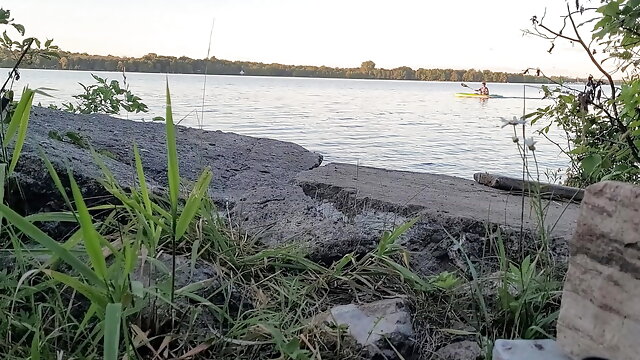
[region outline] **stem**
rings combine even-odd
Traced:
[[[527,169],[526,152],[526,147],[523,143],[522,150],[522,160],[523,164],[522,175],[522,183],[521,212],[521,216],[519,246],[520,255],[521,259],[524,258],[524,249],[523,245],[524,241],[524,225],[525,191],[525,178]],[[526,112],[526,86],[523,86],[523,120]],[[522,126],[522,138],[524,142],[526,138],[525,133],[526,125],[524,123]],[[514,129],[515,132],[515,126]]]

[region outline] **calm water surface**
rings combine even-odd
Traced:
[[[227,76],[208,76],[202,124],[204,129],[228,131],[246,135],[271,138],[294,142],[325,156],[325,162],[341,162],[393,169],[445,174],[471,178],[474,172],[484,171],[520,176],[521,162],[517,150],[511,139],[512,127],[501,129],[499,118],[523,114],[523,84],[488,84],[491,91],[507,98],[486,100],[454,97],[454,93],[468,91],[457,83],[368,80]],[[73,100],[71,96],[82,91],[78,81],[88,85],[93,81],[89,72],[71,71],[23,70],[21,79],[15,86],[45,87],[54,88],[54,98],[37,97],[43,105]],[[197,127],[201,116],[204,77],[200,75],[168,75],[172,95],[174,118],[184,125]],[[128,73],[127,78],[129,86],[150,108],[149,114],[122,115],[135,120],[145,120],[164,115],[164,100],[165,74]],[[538,136],[537,155],[542,170],[564,168],[568,162],[555,146]],[[525,110],[531,111],[545,104],[537,87],[526,87],[527,98]],[[111,79],[122,80],[122,74],[93,72]]]

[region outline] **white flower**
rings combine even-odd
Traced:
[[[530,138],[525,138],[524,142],[525,144],[529,149],[529,150],[534,151],[536,150],[535,145],[537,142],[532,138],[534,137],[528,137]]]
[[[514,115],[513,119],[509,120],[503,117],[499,118],[502,122],[503,123],[501,127],[503,128],[508,125],[516,126],[518,125],[522,125],[526,124],[526,120],[523,118],[518,118],[515,116]]]
[[[512,140],[514,143],[518,143],[519,141],[519,137],[518,137],[514,135],[512,136]]]

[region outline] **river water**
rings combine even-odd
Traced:
[[[194,75],[127,73],[127,82],[131,90],[143,99],[150,109],[148,114],[121,114],[128,119],[150,121],[154,116],[164,116],[165,78],[169,81],[173,101],[174,119],[184,125],[294,142],[324,155],[326,162],[341,162],[392,169],[445,174],[469,178],[476,172],[484,171],[520,177],[522,162],[512,138],[512,127],[501,128],[500,117],[520,116],[548,103],[541,99],[540,87],[517,84],[487,84],[492,93],[506,97],[484,100],[473,98],[455,98],[454,92],[469,92],[458,83],[404,81],[265,77],[235,76],[207,76],[204,109],[202,113],[204,76]],[[13,86],[16,90],[28,85],[32,88],[43,87],[57,89],[49,92],[53,97],[38,96],[35,102],[45,104],[73,101],[72,95],[82,93],[80,83],[89,84],[94,81],[87,71],[23,70],[21,79]],[[541,171],[567,167],[568,161],[552,143],[537,135],[537,157]],[[93,72],[98,75],[122,81],[122,73]],[[550,134],[556,140],[563,141],[556,130]],[[526,89],[526,103],[522,98]]]

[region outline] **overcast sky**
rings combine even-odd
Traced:
[[[185,56],[203,59],[206,55],[211,25],[215,18],[211,56],[232,60],[245,60],[291,64],[354,67],[366,60],[373,60],[379,67],[446,68],[465,69],[470,68],[517,72],[527,67],[539,67],[549,74],[583,75],[596,72],[580,48],[557,44],[554,54],[548,54],[549,42],[529,36],[523,37],[521,30],[529,27],[531,15],[541,15],[546,9],[549,19],[566,11],[564,0],[461,0],[451,1],[406,0],[202,0],[4,0],[1,6],[12,11],[12,16],[27,27],[28,35],[53,39],[64,50],[106,55],[139,56],[152,52],[162,55]]]

